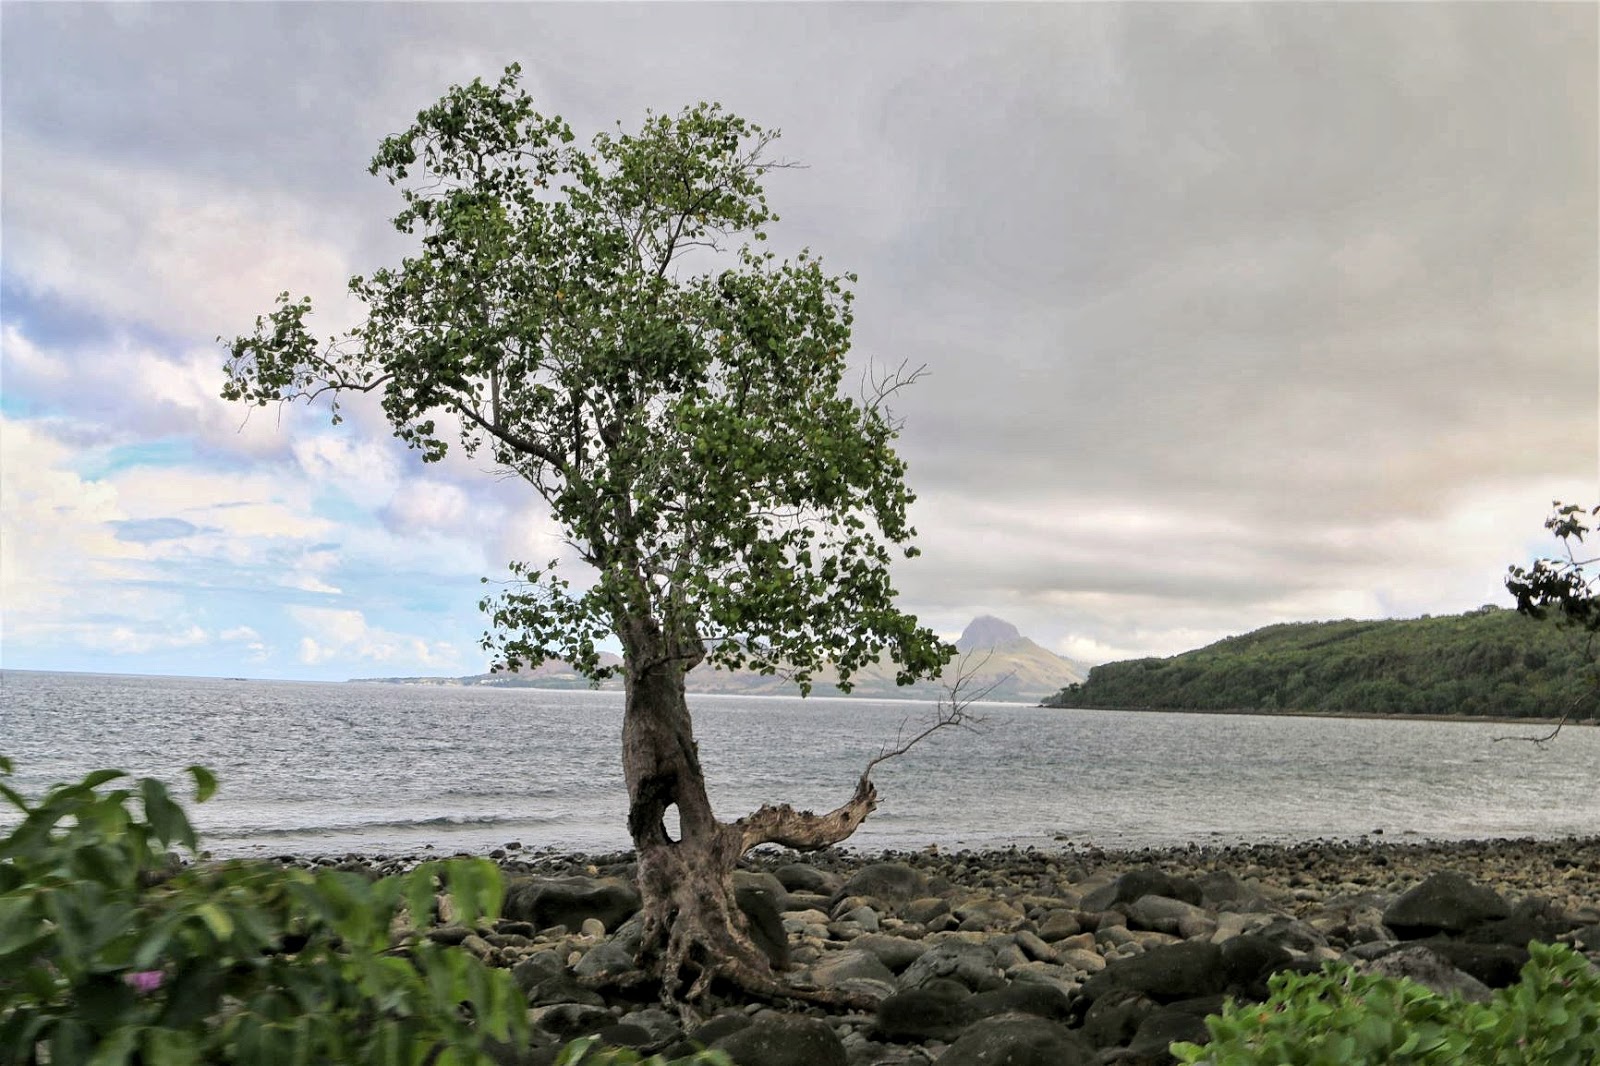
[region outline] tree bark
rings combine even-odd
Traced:
[[[876,793],[865,773],[848,803],[825,816],[795,811],[788,806],[766,806],[730,825],[716,821],[708,798],[685,694],[686,659],[669,657],[653,625],[632,627],[625,642],[625,712],[623,730],[623,763],[629,798],[629,831],[636,849],[644,925],[639,960],[642,970],[661,979],[663,999],[683,1010],[706,995],[714,979],[725,978],[751,992],[799,998],[837,998],[785,988],[776,981],[768,958],[751,940],[747,921],[735,901],[732,874],[739,859],[754,845],[771,842],[803,850],[822,849],[849,837],[876,805]],[[680,835],[673,840],[666,825],[667,812],[677,808]]]

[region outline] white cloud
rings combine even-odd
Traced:
[[[229,336],[246,331],[291,279],[304,291],[333,298],[329,316],[336,326],[349,324],[349,310],[337,300],[351,271],[342,246],[318,233],[328,225],[303,202],[238,186],[213,185],[184,172],[83,154],[41,141],[21,131],[9,131],[6,156],[7,273],[30,288],[87,306],[107,317],[140,322],[168,332],[202,336]]]
[[[337,661],[366,661],[393,664],[405,670],[420,669],[463,668],[458,651],[448,642],[433,641],[417,636],[396,633],[370,625],[361,611],[347,609],[295,606],[287,609],[289,614],[304,631],[299,643],[299,660],[306,665],[315,666]]]

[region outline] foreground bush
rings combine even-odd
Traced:
[[[1600,974],[1583,955],[1563,946],[1531,944],[1532,957],[1516,986],[1498,991],[1489,1003],[1478,1004],[1441,996],[1409,980],[1364,975],[1332,964],[1320,974],[1278,974],[1271,979],[1271,997],[1263,1004],[1229,1004],[1223,1014],[1206,1019],[1213,1038],[1208,1046],[1178,1043],[1171,1048],[1181,1063],[1211,1066],[1551,1066],[1593,1066],[1600,1061]]]
[[[167,854],[174,845],[198,855],[192,824],[161,782],[102,770],[31,802],[4,782],[12,764],[0,757],[0,794],[22,813],[22,822],[0,841],[0,1064],[183,1066],[196,1063],[277,1066],[314,1063],[453,1066],[487,1063],[486,1040],[527,1042],[524,1003],[508,972],[489,969],[465,951],[441,948],[412,931],[432,916],[437,891],[448,897],[455,920],[470,925],[496,916],[502,895],[498,869],[483,859],[428,863],[405,875],[375,880],[354,872],[297,870],[247,861],[179,867]],[[191,766],[199,802],[216,789],[212,774]]]

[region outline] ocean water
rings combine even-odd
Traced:
[[[219,794],[191,812],[213,854],[479,852],[514,840],[530,850],[605,851],[628,847],[620,757],[621,695],[597,692],[147,677],[7,671],[0,675],[0,751],[17,765],[11,784],[29,796],[103,766],[162,777],[187,797],[189,763],[208,765],[220,778]],[[1381,829],[1388,839],[1587,835],[1600,832],[1600,728],[1571,728],[1543,747],[1493,738],[1540,730],[1503,724],[1053,710],[992,703],[978,708],[985,721],[974,731],[945,730],[875,771],[881,806],[847,845],[860,850],[1088,845],[1128,847],[1349,838]],[[770,801],[826,811],[847,798],[863,765],[904,729],[908,735],[928,723],[932,707],[908,701],[690,696],[714,808],[729,820]]]

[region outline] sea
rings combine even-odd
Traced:
[[[483,853],[512,842],[531,852],[609,852],[627,849],[625,788],[620,763],[621,693],[370,683],[325,683],[6,671],[0,674],[0,752],[15,763],[9,785],[29,797],[103,767],[160,777],[182,798],[193,797],[185,766],[204,764],[220,779],[215,797],[190,809],[205,849],[217,856]],[[944,729],[874,772],[881,805],[846,846],[864,853],[919,849],[1130,848],[1347,839],[1382,833],[1389,841],[1600,834],[1600,727],[1569,727],[1547,745],[1498,738],[1535,736],[1549,728],[1495,723],[1044,709],[1016,704],[983,704],[971,729]],[[935,708],[912,700],[690,696],[695,725],[713,806],[728,821],[771,801],[822,811],[844,802],[867,760],[926,727]],[[16,811],[0,811],[0,831],[18,821]]]

